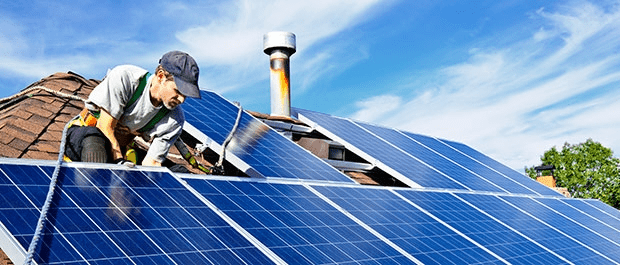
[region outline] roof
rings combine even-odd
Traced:
[[[0,141],[0,157],[25,158],[51,160],[57,159],[60,140],[64,126],[69,120],[78,114],[84,106],[82,102],[54,96],[50,93],[40,89],[36,89],[23,97],[0,105],[0,134],[4,136]],[[99,82],[98,80],[88,80],[79,75],[71,72],[67,73],[57,73],[43,79],[31,85],[25,89],[40,86],[44,86],[50,89],[86,98],[90,92]]]
[[[131,169],[114,165],[63,163],[58,184],[61,189],[49,214],[48,231],[37,257],[43,263],[89,262],[126,263],[222,263],[264,264],[331,263],[421,263],[428,264],[497,263],[532,264],[620,262],[620,212],[596,200],[568,199],[463,144],[382,127],[320,113],[298,109],[296,119],[284,119],[258,113],[241,112],[229,101],[213,92],[202,91],[203,100],[187,99],[187,127],[182,138],[191,147],[199,143],[209,145],[201,160],[204,164],[217,158],[216,154],[235,123],[240,126],[235,133],[236,144],[225,161],[235,168],[234,177],[174,173],[164,168],[142,167]],[[0,197],[0,248],[0,264],[9,262],[5,256],[20,260],[30,239],[48,186],[63,125],[82,109],[81,101],[62,99],[42,91],[31,91],[32,95],[5,102],[0,107],[0,132],[3,136],[0,150]],[[34,84],[85,97],[99,81],[86,79],[74,73],[57,73]],[[172,152],[170,159],[182,160]]]

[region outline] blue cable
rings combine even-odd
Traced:
[[[37,249],[43,229],[47,220],[47,216],[57,184],[57,181],[61,165],[63,161],[65,149],[66,139],[66,135],[69,127],[72,122],[80,117],[79,115],[68,122],[65,126],[62,133],[58,159],[53,173],[49,187],[46,199],[42,207],[35,232],[28,249],[24,263],[26,265],[32,264],[34,257],[35,250]]]

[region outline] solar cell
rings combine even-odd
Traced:
[[[309,152],[265,125],[247,113],[243,112],[237,129],[227,151],[227,158],[240,169],[252,176],[256,175],[266,177],[294,178],[352,183],[352,180]],[[220,146],[216,147],[221,151],[221,146],[234,125],[239,108],[213,92],[201,91],[202,99],[188,98],[183,106],[186,114],[186,123],[183,128],[205,144],[210,139]]]
[[[405,132],[400,132],[408,137],[442,155],[482,177],[497,185],[511,193],[528,194],[538,194],[520,183],[513,180],[467,156],[436,139],[431,137]]]
[[[487,213],[515,230],[575,264],[611,264],[613,261],[586,245],[572,237],[574,233],[570,231],[560,231],[544,223],[537,219],[536,215],[532,216],[514,207],[497,197],[489,195],[459,193],[455,195],[470,203],[479,209]],[[534,208],[523,206],[519,201],[524,199],[524,203],[536,205],[545,208],[528,198],[513,197],[517,199],[513,202],[519,206],[525,208]],[[558,227],[559,223],[553,222],[551,225]]]
[[[35,261],[40,264],[64,264],[88,262],[92,264],[157,264],[180,263],[221,264],[220,258],[227,257],[227,262],[243,264],[251,262],[270,263],[269,259],[259,250],[214,213],[171,175],[161,172],[63,167],[60,172],[57,192],[54,198],[40,246],[35,255]],[[0,164],[0,195],[0,221],[18,244],[14,246],[7,245],[11,240],[2,240],[2,249],[17,249],[23,255],[33,235],[40,208],[47,192],[52,167]]]
[[[501,196],[502,199],[516,206],[531,215],[562,232],[566,234],[608,258],[616,262],[620,262],[620,249],[616,243],[609,241],[577,223],[555,212],[530,198],[518,197]]]
[[[432,218],[394,194],[390,190],[384,189],[340,187],[326,186],[312,186],[319,192],[394,243],[425,264],[482,264],[501,263],[501,261],[486,251]]]
[[[289,264],[369,263],[382,264],[410,264],[412,261],[316,195],[302,185],[219,180],[185,179],[189,184],[232,219]]]
[[[480,176],[453,162],[447,159],[443,156],[429,149],[401,133],[395,130],[378,126],[363,123],[355,121],[355,123],[368,130],[383,139],[391,143],[410,155],[419,159],[425,163],[450,177],[461,184],[473,190],[497,192],[508,192],[500,186],[488,181]]]
[[[408,191],[397,191],[411,201],[418,205],[446,223],[472,239],[510,263],[515,264],[552,264],[567,263],[560,257],[506,226],[495,219],[488,216],[460,200],[456,197],[448,193],[430,192]]]
[[[343,144],[348,149],[352,150],[362,157],[388,173],[390,173],[404,183],[413,187],[427,187],[457,189],[467,189],[467,188],[425,164],[365,130],[361,127],[348,120],[321,113],[299,109],[295,109],[300,119],[309,124],[315,123],[315,129],[331,138]]]
[[[443,140],[443,139],[439,140],[468,156],[486,165],[507,177],[536,192],[541,195],[549,196],[562,197],[562,195],[555,191],[528,177],[510,168],[487,156],[464,144],[451,141]]]

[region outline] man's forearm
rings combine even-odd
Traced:
[[[121,150],[120,145],[114,134],[114,129],[116,125],[117,120],[104,110],[101,110],[101,113],[96,125],[108,139],[110,141],[112,150],[111,149],[112,155],[112,159],[115,160],[123,158],[123,155]]]

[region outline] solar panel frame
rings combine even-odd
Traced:
[[[604,224],[620,232],[620,220],[614,217],[608,213],[592,205],[587,201],[596,201],[591,199],[590,200],[582,199],[561,199],[562,202],[591,216],[598,220]],[[616,209],[612,207],[616,212]]]
[[[564,258],[497,219],[487,214],[471,204],[452,193],[444,192],[438,192],[403,190],[399,190],[398,193],[411,202],[417,205],[443,221],[466,236],[488,249],[508,262],[512,264],[556,264],[569,262]]]
[[[471,264],[502,263],[501,258],[449,226],[434,217],[390,188],[360,187],[343,187],[324,185],[311,185],[315,190],[352,215],[389,240],[420,261],[426,264]]]
[[[620,232],[619,230],[608,225],[602,221],[565,202],[566,200],[551,198],[534,198],[534,200],[557,213],[558,214],[576,223],[606,240],[620,247]]]
[[[561,193],[549,188],[538,182],[520,173],[474,149],[465,144],[443,139],[437,139],[440,141],[460,152],[479,162],[496,171],[518,183],[539,194],[545,196],[562,197]]]
[[[477,173],[481,178],[485,178],[491,182],[496,184],[505,189],[507,193],[538,195],[538,193],[518,182],[517,182],[494,170],[448,145],[436,138],[399,130],[400,133],[413,140],[447,158],[463,167],[468,169],[473,172]]]
[[[371,132],[380,138],[392,144],[408,154],[426,163],[428,166],[436,169],[462,185],[467,187],[472,190],[495,192],[502,192],[507,193],[508,191],[474,172],[469,170],[461,165],[449,159],[432,149],[422,144],[403,133],[397,130],[356,121],[352,122]]]
[[[532,198],[511,196],[498,196],[504,201],[534,217],[548,226],[574,239],[593,251],[597,252],[600,256],[617,263],[620,262],[620,249],[615,242],[611,242],[575,221],[560,214]]]
[[[297,178],[318,181],[356,183],[354,181],[328,164],[324,161],[274,130],[243,110],[239,124],[233,138],[227,149],[226,160],[251,177],[266,178]],[[202,100],[188,98],[184,106],[186,110],[186,120],[183,129],[214,151],[221,155],[223,142],[234,125],[239,108],[221,96],[213,92],[201,91]],[[234,146],[236,139],[239,145]]]
[[[300,120],[331,139],[337,141],[370,163],[391,175],[410,187],[417,188],[427,187],[445,189],[456,189],[467,190],[470,189],[434,168],[430,167],[419,159],[401,150],[397,147],[373,134],[362,127],[349,120],[321,113],[294,108]],[[334,131],[337,126],[340,130],[336,134]]]
[[[78,263],[86,261],[93,263],[101,263],[114,259],[113,263],[140,263],[159,264],[192,260],[196,262],[201,258],[203,262],[218,263],[213,257],[228,257],[228,261],[241,263],[253,261],[263,263],[270,259],[261,250],[223,221],[213,222],[217,217],[214,211],[203,204],[196,202],[197,198],[168,172],[151,168],[146,171],[139,169],[128,170],[124,167],[118,168],[95,168],[102,165],[91,164],[81,168],[79,162],[61,168],[60,182],[57,188],[58,199],[52,204],[49,224],[58,236],[52,237],[50,242],[43,240],[42,247],[49,247],[49,242],[60,245],[61,249],[54,248],[54,252],[39,252],[54,254],[57,263]],[[52,167],[17,164],[21,170],[27,167],[30,174],[18,178],[7,175],[6,163],[0,160],[0,179],[4,181],[18,179],[17,183],[10,184],[4,183],[0,184],[2,190],[12,187],[28,189],[35,188],[33,192],[20,193],[27,199],[31,196],[45,196],[49,182],[49,175],[53,171]],[[13,234],[7,226],[3,225],[0,235],[4,237],[2,247],[14,261],[25,258],[25,250],[35,228],[30,229],[27,235]],[[36,212],[30,221],[18,225],[29,224],[36,225],[39,205],[33,205],[27,208],[17,208]],[[111,218],[115,216],[127,221],[126,224],[104,222],[100,216]],[[209,233],[212,240],[220,242],[220,248],[215,248],[203,241]],[[210,211],[208,224],[196,218],[199,209],[203,219],[206,212]],[[189,237],[189,233],[202,231],[201,236]],[[225,239],[214,233],[225,233]],[[156,177],[160,178],[160,182],[150,181]],[[136,183],[139,178],[147,181],[142,183]],[[122,174],[127,174],[128,178],[122,179]],[[34,200],[42,204],[42,198]],[[0,199],[5,202],[9,198],[4,197]],[[78,194],[88,192],[88,196]],[[78,240],[79,244],[73,244],[74,240]],[[103,192],[102,188],[106,188],[108,193]],[[129,203],[134,203],[130,206],[122,206]],[[6,213],[0,216],[7,219]],[[113,186],[109,180],[115,180]],[[174,199],[168,192],[174,193]],[[107,208],[101,208],[102,202]],[[127,244],[129,238],[133,244]],[[179,218],[183,213],[186,218]]]
[[[260,241],[286,262],[298,264],[327,262],[326,263],[365,262],[396,263],[411,263],[412,261],[392,246],[337,209],[305,186],[309,185],[291,181],[270,180],[249,182],[245,180],[186,178],[188,184],[243,228]]]
[[[454,195],[471,204],[480,210],[492,216],[522,234],[575,264],[605,264],[614,263],[611,259],[607,257],[576,239],[552,226],[533,215],[511,203],[495,195],[472,193],[453,193]],[[524,198],[530,200],[528,197],[514,196],[516,198]]]
[[[593,206],[598,209],[610,216],[618,220],[620,220],[620,211],[617,209],[599,200],[593,200],[589,199],[591,200],[584,200],[584,202],[588,203],[588,204]]]

